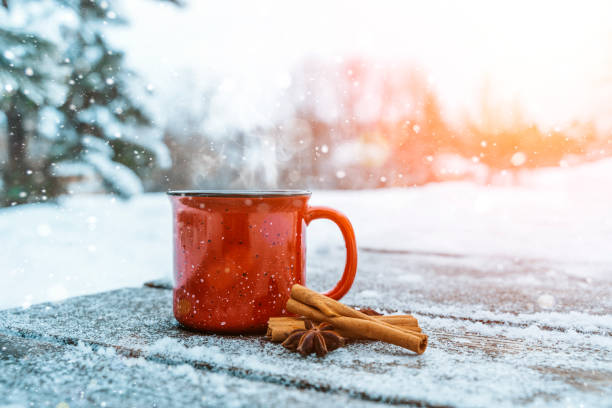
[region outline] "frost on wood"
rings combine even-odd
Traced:
[[[145,364],[161,362],[171,366],[186,365],[252,381],[284,384],[291,388],[326,389],[330,392],[351,395],[365,395],[368,399],[396,402],[420,401],[427,404],[451,404],[457,406],[509,406],[529,402],[533,404],[562,403],[598,406],[609,397],[608,380],[611,374],[612,342],[605,327],[592,327],[598,320],[576,321],[570,329],[558,329],[522,321],[517,315],[514,322],[490,322],[455,318],[453,314],[466,315],[471,306],[459,304],[447,314],[415,314],[430,337],[430,345],[426,353],[418,357],[400,348],[376,342],[357,342],[331,353],[324,359],[313,357],[303,358],[257,336],[224,336],[197,334],[181,329],[173,318],[171,310],[171,290],[142,288],[128,289],[68,300],[61,303],[37,305],[25,310],[19,309],[2,312],[0,316],[0,334],[24,336],[37,341],[58,344],[81,341],[89,347],[102,346],[106,350],[116,346],[119,354],[132,354]],[[413,290],[405,293],[406,303]],[[194,376],[208,375],[196,370]]]
[[[92,347],[82,343],[67,348],[40,342],[31,342],[29,348],[23,345],[14,346],[0,336],[0,358],[2,365],[0,372],[0,406],[11,407],[48,406],[52,408],[66,406],[72,407],[171,406],[235,406],[282,406],[291,401],[300,406],[308,406],[314,402],[333,407],[365,407],[377,404],[356,400],[346,395],[331,395],[311,390],[288,389],[284,386],[264,383],[213,372],[202,371],[184,363],[170,365],[141,358],[128,358],[117,353],[113,348],[101,347]]]

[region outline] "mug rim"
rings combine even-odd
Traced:
[[[306,190],[284,190],[280,189],[262,190],[242,190],[220,189],[213,189],[209,190],[169,190],[165,193],[170,196],[209,197],[282,197],[305,196],[310,196],[312,191]]]

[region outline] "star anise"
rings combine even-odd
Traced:
[[[322,323],[316,326],[309,320],[305,320],[305,329],[299,329],[292,331],[282,345],[290,350],[298,352],[304,356],[308,355],[314,352],[320,357],[344,345],[344,338],[334,331],[332,326],[328,323]]]

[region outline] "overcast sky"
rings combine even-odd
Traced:
[[[321,1],[293,2],[213,1],[191,0],[186,8],[179,9],[150,0],[130,0],[124,2],[123,11],[132,22],[117,38],[128,47],[129,63],[145,75],[160,94],[185,86],[182,82],[196,80],[192,87],[204,86],[211,74],[223,80],[228,96],[226,102],[228,114],[246,121],[267,118],[273,110],[277,95],[290,84],[291,68],[306,56],[334,59],[355,55],[373,56],[385,61],[401,60],[413,62],[430,73],[430,80],[441,96],[446,113],[452,120],[477,110],[483,87],[487,83],[494,100],[509,108],[517,101],[530,116],[546,126],[561,126],[573,119],[596,119],[604,126],[612,114],[612,2],[515,1],[506,3],[483,1],[440,2],[432,1]]]

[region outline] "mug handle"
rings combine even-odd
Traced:
[[[327,219],[332,221],[340,228],[345,242],[346,250],[346,259],[345,268],[342,277],[335,287],[324,295],[336,300],[341,299],[349,290],[354,280],[357,266],[357,249],[354,231],[350,222],[346,216],[335,210],[327,207],[315,206],[310,206],[306,212],[305,221],[307,225],[314,219]]]

